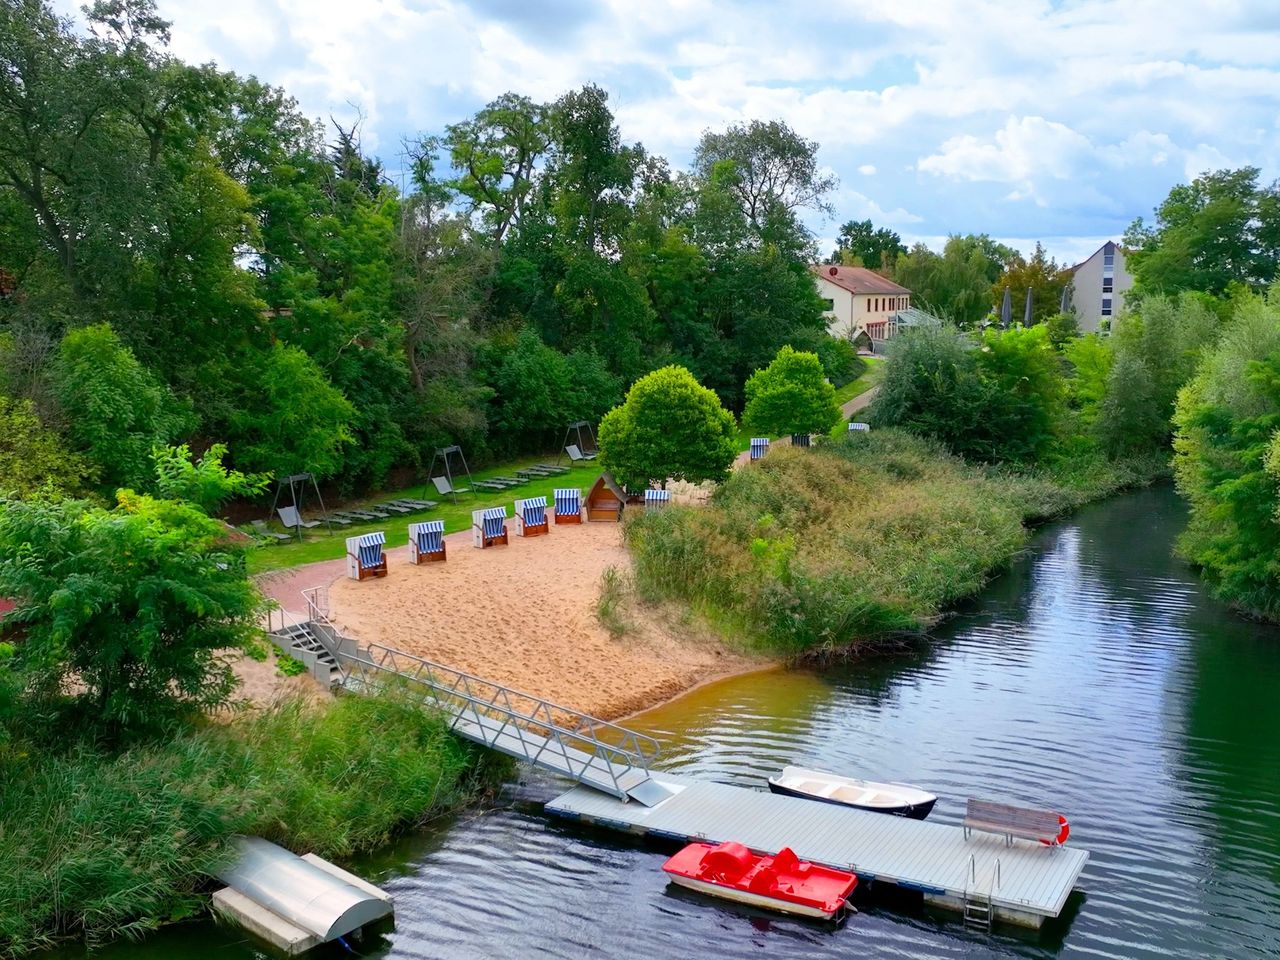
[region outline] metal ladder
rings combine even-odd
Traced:
[[[976,858],[972,854],[969,859],[969,868],[963,895],[963,920],[966,928],[988,934],[992,931],[994,920],[993,894],[1000,887],[1000,859],[995,860],[985,894],[981,890],[976,873]]]

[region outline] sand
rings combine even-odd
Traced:
[[[358,641],[397,648],[605,719],[619,717],[667,699],[706,680],[760,666],[760,662],[729,651],[713,637],[668,622],[647,608],[634,606],[626,613],[631,627],[616,641],[598,622],[595,613],[603,571],[612,566],[629,573],[629,560],[616,523],[553,526],[549,535],[524,540],[511,529],[509,545],[475,550],[468,534],[447,536],[448,561],[414,566],[402,550],[389,551],[389,576],[361,582],[339,577],[330,587],[330,618]]]

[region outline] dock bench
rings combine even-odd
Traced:
[[[962,824],[966,840],[972,831],[985,832],[1004,836],[1010,847],[1015,837],[1028,840],[1039,841],[1053,847],[1060,845],[1059,837],[1066,821],[1057,812],[1021,807],[990,801],[968,798],[966,814]]]

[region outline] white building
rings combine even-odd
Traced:
[[[1069,302],[1069,306],[1074,309],[1081,333],[1095,332],[1100,329],[1101,323],[1117,314],[1123,304],[1122,295],[1133,286],[1133,276],[1126,270],[1124,249],[1112,241],[1108,241],[1091,256],[1074,267]]]
[[[873,341],[883,341],[891,336],[890,323],[895,314],[910,307],[910,291],[867,268],[823,264],[811,266],[819,294],[824,302],[829,334],[852,341],[864,332]]]

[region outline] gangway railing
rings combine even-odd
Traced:
[[[653,738],[553,702],[392,648],[373,643],[354,652],[341,648],[338,655],[348,689],[369,683],[372,677],[397,677],[447,716],[454,731],[624,798],[636,785],[648,779],[650,762],[658,756],[659,744]]]

